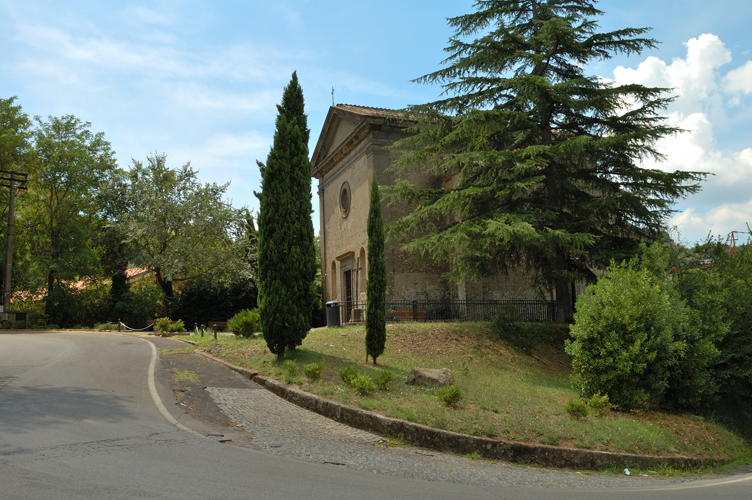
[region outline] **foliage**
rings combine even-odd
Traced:
[[[566,350],[573,358],[572,384],[586,398],[598,393],[607,395],[612,403],[621,408],[643,408],[650,402],[660,403],[666,401],[683,406],[697,400],[704,390],[708,379],[707,366],[717,353],[712,338],[704,335],[696,314],[680,298],[668,276],[668,257],[660,244],[656,243],[649,248],[643,247],[642,257],[608,267],[605,274],[581,296],[571,333],[574,340],[568,343]]]
[[[157,318],[154,324],[154,331],[158,333],[164,334],[173,333],[180,333],[185,331],[185,326],[182,320],[178,320],[174,321],[167,317]]]
[[[592,412],[601,417],[604,416],[612,409],[613,405],[609,401],[608,395],[602,395],[599,393],[594,394],[588,399],[587,404],[588,407]]]
[[[455,406],[462,399],[463,395],[462,390],[455,384],[449,385],[441,386],[436,389],[436,395],[439,400],[443,402],[448,406]]]
[[[223,321],[246,309],[255,309],[257,302],[257,289],[252,279],[244,276],[229,280],[207,276],[190,281],[178,289],[169,304],[171,317],[182,318],[187,325],[207,324],[211,321]],[[258,327],[254,332],[262,330]]]
[[[586,418],[589,414],[588,405],[579,398],[571,398],[565,406],[565,411],[571,416],[575,418]]]
[[[394,373],[388,370],[381,370],[378,374],[374,379],[374,382],[379,389],[384,390],[388,390],[391,382],[395,380],[395,376]]]
[[[293,360],[285,360],[283,364],[283,368],[286,374],[292,377],[297,375],[299,370],[298,364]]]
[[[355,378],[359,375],[357,367],[351,363],[348,363],[347,365],[341,368],[338,372],[340,376],[345,383],[350,384],[354,378]]]
[[[156,318],[154,325],[154,331],[158,333],[168,333],[172,331],[172,320],[166,316],[162,318]]]
[[[142,328],[146,326],[148,320],[153,319],[160,315],[165,315],[167,312],[162,301],[163,297],[162,291],[155,283],[148,279],[141,279],[133,283],[126,292],[122,293],[120,301],[115,303],[113,315],[127,325],[133,328]]]
[[[371,193],[367,225],[368,247],[367,281],[366,285],[367,299],[366,324],[366,358],[370,355],[375,366],[378,357],[384,352],[386,340],[386,287],[387,283],[384,247],[384,228],[381,210],[381,199],[375,171],[374,170],[371,188]]]
[[[356,392],[361,395],[367,394],[376,391],[377,387],[372,378],[365,374],[360,374],[353,378],[350,382],[351,385]]]
[[[127,199],[130,209],[121,220],[122,232],[140,254],[144,265],[150,268],[168,301],[175,295],[173,283],[187,281],[210,275],[214,279],[249,275],[249,265],[245,258],[246,240],[240,237],[243,232],[244,212],[236,209],[223,200],[228,185],[201,184],[189,163],[175,170],[166,167],[166,154],[155,154],[147,158],[147,165],[134,159],[128,177]]]
[[[35,160],[30,169],[28,191],[19,197],[19,235],[17,247],[28,255],[28,285],[33,289],[46,285],[46,314],[50,320],[61,325],[70,323],[74,313],[63,306],[69,298],[64,281],[75,281],[84,276],[95,276],[99,270],[99,262],[91,239],[95,230],[98,210],[96,193],[117,169],[113,152],[103,133],[91,133],[89,124],[69,115],[61,117],[49,117],[46,122],[37,116],[37,127],[34,132],[35,146]]]
[[[27,322],[20,320],[10,321],[12,320],[7,320],[0,323],[0,329],[24,329],[28,327]]]
[[[94,325],[94,329],[98,331],[117,331],[119,326],[119,324],[110,322],[106,322],[104,323],[98,323]]]
[[[282,360],[286,348],[293,349],[301,344],[310,327],[313,302],[312,285],[316,272],[313,228],[311,218],[311,173],[307,146],[309,134],[302,90],[298,82],[297,75],[293,73],[290,83],[285,87],[276,122],[276,128],[272,147],[265,164],[259,163],[262,181],[261,192],[257,194],[260,204],[258,239],[259,287],[259,304],[263,332],[268,348]]]
[[[639,167],[644,158],[663,159],[655,141],[680,131],[667,125],[659,114],[672,99],[665,89],[632,84],[620,85],[584,73],[596,62],[617,55],[637,54],[656,45],[656,41],[642,36],[649,30],[629,28],[600,33],[594,18],[602,14],[590,0],[488,0],[475,3],[475,12],[448,19],[456,34],[449,40],[444,68],[415,80],[419,83],[443,85],[445,98],[427,104],[409,107],[404,113],[414,120],[413,134],[393,146],[406,152],[394,167],[398,174],[417,169],[436,178],[430,189],[420,189],[406,180],[399,181],[390,194],[405,205],[406,216],[389,227],[390,238],[408,238],[403,249],[449,265],[451,279],[464,282],[524,264],[540,285],[555,290],[559,319],[568,319],[572,312],[571,281],[595,279],[591,269],[604,269],[610,261],[631,257],[641,240],[655,238],[675,200],[697,191],[705,174],[685,171],[667,172]]]
[[[16,96],[6,99],[0,98],[0,170],[28,173],[33,159],[31,121],[20,105],[15,104]],[[9,190],[3,187],[0,191],[0,221],[8,221]],[[12,278],[12,284],[18,284],[23,279],[18,269]],[[0,255],[0,261],[3,265],[1,271],[4,275],[6,254]],[[6,230],[5,224],[0,224],[0,234],[4,235]]]
[[[752,428],[749,424],[752,420],[752,312],[749,306],[752,301],[752,247],[748,243],[730,251],[727,243],[719,240],[710,240],[693,248],[693,254],[712,261],[712,267],[691,265],[676,274],[677,287],[682,295],[693,308],[698,311],[704,328],[711,329],[715,327],[726,334],[715,342],[720,354],[710,363],[710,377],[713,391],[705,395],[703,410],[718,420],[740,431],[747,439],[752,439]]]
[[[304,372],[307,378],[312,381],[316,381],[320,379],[324,368],[324,363],[323,362],[319,363],[312,363],[304,365]]]
[[[228,322],[228,326],[235,335],[239,337],[249,338],[256,332],[260,331],[260,317],[258,309],[249,310],[245,308],[233,316]]]

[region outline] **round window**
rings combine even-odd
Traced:
[[[340,192],[340,206],[341,212],[343,217],[347,217],[349,213],[351,204],[351,193],[349,184],[345,181],[342,185]]]

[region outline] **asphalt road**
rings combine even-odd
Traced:
[[[0,499],[194,499],[305,499],[383,499],[387,498],[444,499],[635,498],[682,499],[747,499],[752,497],[752,473],[707,481],[636,489],[564,488],[554,485],[547,488],[497,487],[419,481],[322,465],[219,442],[209,435],[226,428],[221,414],[207,403],[192,416],[175,403],[168,376],[170,368],[159,357],[153,343],[160,341],[123,334],[71,333],[0,334]],[[239,441],[241,431],[232,437]]]

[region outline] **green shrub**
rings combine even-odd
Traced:
[[[455,384],[450,385],[442,386],[436,389],[436,394],[437,398],[443,402],[448,406],[455,406],[461,399],[463,395],[462,390]]]
[[[377,387],[382,390],[388,390],[391,383],[395,378],[395,375],[391,371],[387,370],[381,370],[374,380]]]
[[[342,379],[345,383],[350,384],[354,378],[358,377],[358,371],[356,366],[349,362],[345,367],[341,368],[338,372]]]
[[[360,374],[353,378],[352,378],[350,382],[352,386],[358,394],[363,395],[374,392],[377,388],[373,380],[369,376],[364,374]]]
[[[298,373],[299,368],[297,363],[295,361],[291,360],[286,360],[283,364],[283,369],[287,375],[292,376],[296,376]]]
[[[107,322],[105,323],[98,323],[94,325],[95,330],[102,331],[114,331],[118,330],[118,323]]]
[[[304,372],[307,378],[312,381],[316,381],[320,379],[324,368],[324,362],[320,363],[312,363],[304,365]]]
[[[15,321],[8,320],[1,323],[0,324],[0,328],[5,329],[22,329],[27,328],[27,325],[25,321],[21,321],[17,320]]]
[[[247,338],[251,337],[253,333],[260,331],[261,327],[260,317],[258,309],[251,309],[253,310],[244,309],[239,312],[228,321],[228,326],[235,335],[239,337]]]
[[[650,402],[662,402],[671,379],[683,375],[700,378],[713,354],[712,340],[702,337],[696,314],[682,302],[667,275],[668,259],[662,255],[660,246],[654,245],[648,249],[643,246],[643,256],[627,263],[613,264],[607,268],[606,273],[580,297],[571,334],[574,340],[568,342],[566,351],[572,358],[573,369],[572,383],[582,396],[589,397],[597,393],[608,394],[611,403],[624,409],[643,408]],[[683,386],[683,399],[690,400],[693,392],[702,389],[697,386]]]
[[[613,406],[609,401],[609,398],[607,394],[603,395],[596,393],[589,398],[587,405],[592,412],[597,415],[601,417],[605,416],[609,412]]]
[[[571,416],[578,419],[587,417],[589,413],[589,409],[585,402],[578,398],[571,398],[565,406],[565,411]]]
[[[170,333],[172,330],[172,321],[166,317],[161,318],[156,318],[154,325],[154,331],[158,333],[163,334]]]
[[[181,333],[186,331],[186,329],[183,320],[179,319],[172,323],[170,327],[170,332],[177,333]]]

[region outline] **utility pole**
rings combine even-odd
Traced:
[[[7,237],[7,250],[6,269],[4,279],[4,289],[3,298],[2,321],[8,320],[8,313],[10,308],[11,288],[12,267],[13,243],[15,212],[15,198],[16,190],[25,190],[28,179],[28,174],[11,171],[0,170],[0,186],[9,187],[9,213]]]

